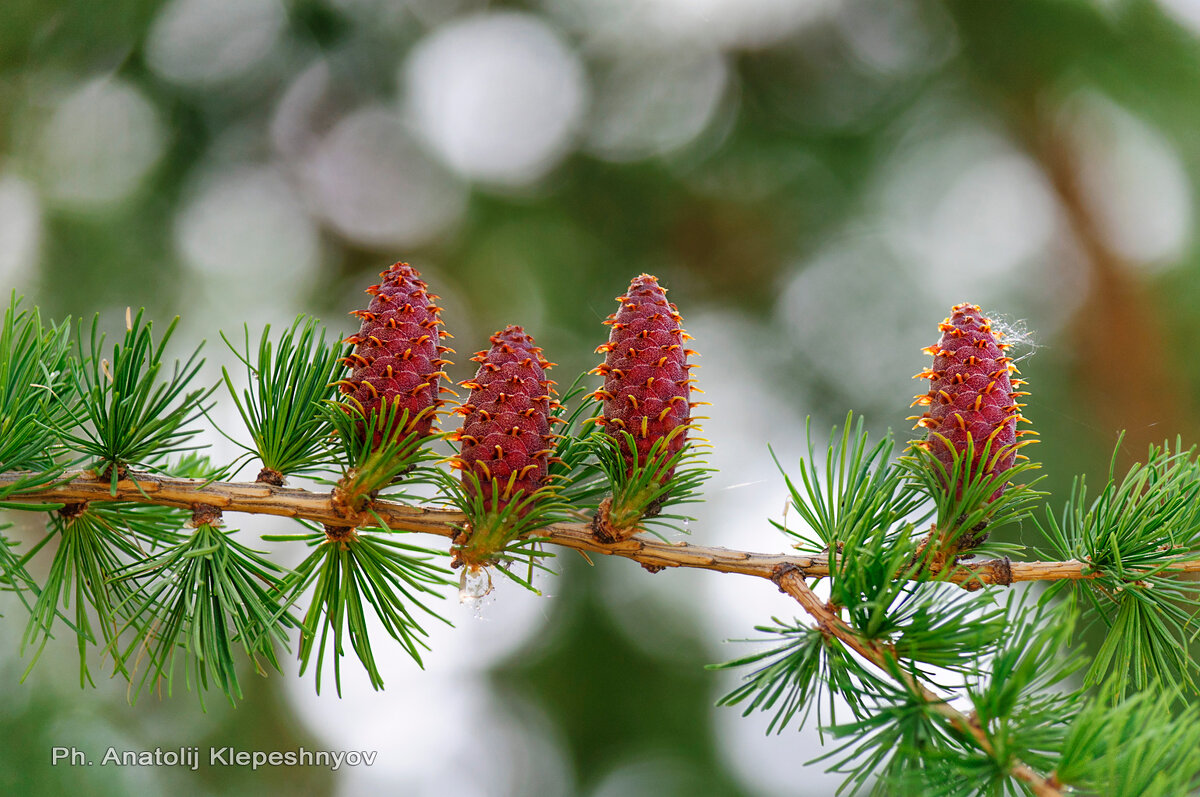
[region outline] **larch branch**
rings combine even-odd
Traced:
[[[109,480],[101,480],[89,471],[70,471],[48,488],[9,496],[9,502],[74,504],[91,501],[125,501],[193,509],[203,504],[221,511],[284,516],[332,526],[376,528],[381,520],[388,529],[453,537],[465,519],[460,512],[418,507],[378,498],[367,510],[349,518],[334,505],[332,494],[255,482],[210,482],[131,472],[111,492]],[[780,568],[789,568],[808,578],[830,575],[829,558],[823,554],[769,554],[679,542],[666,542],[641,535],[622,542],[606,544],[595,541],[587,522],[554,524],[536,532],[551,544],[589,554],[616,555],[652,568],[685,567],[774,579]],[[1099,576],[1088,563],[1076,560],[1015,562],[1005,559],[959,564],[944,579],[968,589],[1019,582],[1091,579]],[[1166,569],[1173,572],[1200,572],[1200,559],[1180,560]],[[16,482],[24,473],[0,472],[0,490]]]

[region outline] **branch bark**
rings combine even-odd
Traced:
[[[9,496],[10,502],[75,504],[91,501],[125,501],[193,509],[204,504],[224,512],[273,515],[303,519],[325,525],[370,528],[382,524],[393,530],[453,537],[466,518],[456,511],[421,508],[386,500],[374,500],[368,510],[351,517],[340,511],[329,494],[256,482],[208,482],[131,472],[111,492],[109,480],[100,481],[89,471],[72,471],[48,489]],[[805,577],[830,576],[829,560],[826,555],[770,554],[678,542],[670,543],[642,536],[606,545],[594,539],[588,522],[554,524],[536,532],[551,544],[589,554],[611,555],[629,559],[649,568],[692,568],[747,575],[773,580],[781,568],[789,568]],[[1090,579],[1097,576],[1086,562],[1076,560],[1015,562],[1006,559],[955,564],[945,580],[971,590],[987,585],[1009,585],[1016,582]],[[1200,572],[1200,560],[1181,561],[1167,568],[1171,572]],[[0,472],[0,491],[17,481],[21,473]]]

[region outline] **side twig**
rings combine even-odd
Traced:
[[[935,712],[946,718],[956,730],[972,738],[981,750],[989,755],[994,755],[994,747],[984,730],[901,667],[894,652],[875,641],[862,639],[824,602],[809,587],[800,569],[783,567],[772,578],[782,591],[795,599],[815,620],[824,633],[834,636],[871,663],[898,680],[909,690],[926,701]],[[1061,797],[1063,793],[1052,776],[1042,776],[1018,758],[1011,762],[1008,771],[1013,777],[1024,782],[1037,797]]]

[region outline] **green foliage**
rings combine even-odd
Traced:
[[[563,395],[558,405],[551,412],[551,418],[561,420],[561,426],[549,467],[549,480],[556,488],[563,501],[575,508],[581,516],[589,509],[594,510],[608,489],[607,479],[592,455],[592,446],[587,430],[599,416],[602,409],[601,402],[580,400],[587,390],[586,381],[589,375],[585,373],[580,375]],[[575,409],[568,412],[567,407],[577,401]]]
[[[420,466],[437,459],[428,446],[442,436],[436,433],[422,436],[416,432],[402,433],[417,422],[416,418],[410,419],[408,410],[401,407],[398,399],[391,403],[384,402],[379,412],[372,410],[367,417],[356,404],[327,401],[322,408],[324,418],[334,432],[335,447],[331,459],[344,473],[337,487],[355,509],[361,509],[365,502],[410,472],[418,471],[404,480],[411,484],[436,478]]]
[[[442,597],[437,588],[450,585],[448,570],[433,563],[439,552],[401,542],[396,532],[357,530],[339,538],[320,532],[303,535],[270,535],[263,539],[304,542],[315,550],[282,582],[288,605],[298,600],[310,586],[314,590],[303,621],[299,653],[302,674],[314,661],[317,691],[321,688],[323,667],[327,652],[333,657],[335,685],[340,696],[341,687],[340,674],[346,636],[377,690],[385,683],[374,657],[367,616],[371,609],[386,631],[420,665],[425,632],[409,605],[447,623],[423,602],[423,596]]]
[[[203,708],[206,690],[215,687],[233,701],[242,697],[234,649],[240,647],[259,673],[265,674],[264,662],[278,671],[275,643],[287,645],[286,628],[298,625],[281,605],[280,568],[232,538],[234,534],[204,522],[179,543],[113,573],[112,581],[130,583],[131,594],[115,609],[125,618],[124,629],[132,631],[130,638],[110,642],[110,651],[124,662],[132,680],[131,701],[148,687],[158,692],[165,683],[165,695],[173,695],[177,672],[182,669],[187,689],[195,691]]]
[[[913,470],[926,459],[918,456],[892,463],[890,434],[872,446],[862,423],[850,417],[840,431],[835,426],[820,459],[810,429],[808,451],[795,481],[783,473],[794,511],[810,526],[814,541],[778,522],[774,525],[805,549],[828,556],[828,609],[842,617],[855,635],[884,653],[884,669],[864,662],[836,636],[801,622],[757,629],[784,639],[780,646],[722,665],[756,667],[721,704],[747,703],[746,711],[775,711],[768,730],[778,731],[796,719],[806,723],[815,704],[822,730],[846,741],[817,760],[833,760],[832,770],[847,775],[842,791],[871,787],[874,794],[1018,794],[1011,772],[1015,761],[1049,767],[1064,735],[1064,720],[1077,698],[1052,689],[1071,672],[1070,659],[1059,660],[1074,628],[1073,615],[1029,610],[1020,600],[999,607],[989,592],[970,593],[939,581],[953,571],[953,564],[933,571],[924,552],[938,531],[917,537],[914,528],[931,514],[972,520],[971,501],[987,501],[999,485],[993,480],[967,477],[964,501],[952,496],[943,500],[945,471],[923,480]],[[910,688],[913,677],[934,684],[951,674],[963,684],[943,686],[972,701],[974,719],[987,741],[986,749],[944,714],[926,695]],[[986,517],[1014,520],[1033,496],[1012,490],[1015,497],[994,499]],[[839,723],[833,717],[835,694],[849,705],[854,719]]]
[[[1195,705],[1178,710],[1178,690],[1156,684],[1154,688],[1141,691],[1123,700],[1114,701],[1103,697],[1094,698],[1075,717],[1067,733],[1056,772],[1059,782],[1078,788],[1079,793],[1107,797],[1169,797],[1194,793],[1200,786],[1200,712]]]
[[[24,594],[25,590],[37,591],[38,588],[35,581],[26,570],[18,555],[12,550],[17,544],[9,539],[2,533],[13,527],[11,523],[0,524],[0,589],[15,592],[28,609],[30,607]]]
[[[926,560],[920,556],[921,540],[914,535],[915,525],[928,516],[919,513],[926,497],[912,486],[906,469],[889,460],[894,445],[890,434],[871,446],[861,417],[856,423],[851,414],[840,432],[834,427],[822,462],[817,458],[810,429],[807,458],[801,460],[799,485],[780,468],[790,495],[790,506],[806,521],[826,550],[831,573],[829,603],[845,610],[847,622],[865,639],[887,642],[901,659],[951,669],[970,669],[970,653],[986,649],[1003,630],[1002,612],[990,606],[989,598],[979,595],[963,600],[955,588],[920,582],[941,573],[929,574]],[[775,527],[799,541],[798,547],[813,549],[812,541],[777,522]]]
[[[98,334],[99,315],[94,318],[86,355],[83,340],[78,341],[82,367],[73,372],[74,383],[81,400],[79,409],[69,412],[71,423],[59,426],[61,436],[78,451],[96,460],[95,469],[115,486],[127,466],[155,467],[168,454],[189,450],[186,444],[197,432],[186,427],[207,410],[203,403],[216,387],[200,388],[185,392],[203,364],[198,347],[182,365],[177,361],[168,376],[163,370],[165,348],[177,324],[176,316],[156,346],[152,337],[152,324],[142,324],[142,310],[133,319],[127,315],[125,339],[113,347],[111,361],[103,357],[104,338]]]
[[[1042,466],[1019,456],[1012,467],[1000,472],[995,465],[1014,451],[1018,452],[1029,443],[1019,443],[1009,446],[994,446],[994,438],[988,439],[977,453],[974,439],[968,436],[967,449],[961,452],[942,437],[952,456],[952,467],[947,469],[945,464],[920,444],[913,444],[900,462],[914,486],[935,505],[935,526],[939,532],[941,548],[952,550],[977,548],[985,528],[988,533],[1027,517],[1033,503],[1046,495],[1032,488],[1040,479],[1025,483],[1013,483],[1014,479],[1023,478]]]
[[[922,584],[918,582],[900,591],[886,613],[876,613],[869,604],[865,607],[876,634],[889,641],[898,659],[960,673],[975,673],[981,659],[1000,638],[1010,630],[1002,609],[995,606],[993,596],[985,591],[964,596],[958,588],[934,584]],[[892,596],[883,593],[884,600]]]
[[[117,639],[122,624],[118,611],[131,597],[132,591],[128,583],[111,578],[129,562],[142,560],[148,550],[175,543],[178,538],[177,528],[182,519],[180,511],[161,507],[110,503],[94,503],[86,506],[69,506],[51,517],[50,533],[25,556],[26,561],[51,540],[56,538],[58,543],[46,578],[38,593],[22,642],[22,651],[33,647],[34,653],[25,675],[31,670],[51,636],[60,611],[73,611],[73,619],[67,621],[76,637],[80,662],[80,684],[93,683],[87,662],[87,646],[105,642],[105,652]],[[125,672],[123,662],[119,658],[112,661],[115,671]]]
[[[1135,463],[1118,483],[1115,477],[1115,452],[1106,485],[1089,504],[1084,477],[1077,478],[1059,518],[1047,510],[1045,524],[1039,523],[1054,556],[1086,562],[1085,574],[1092,578],[1055,584],[1054,591],[1070,590],[1073,600],[1086,600],[1109,631],[1085,678],[1087,685],[1102,685],[1122,696],[1131,688],[1142,691],[1154,682],[1182,684],[1196,690],[1197,663],[1188,655],[1187,645],[1194,636],[1194,616],[1200,608],[1195,585],[1168,572],[1171,565],[1195,560],[1200,552],[1200,467],[1195,460],[1195,449],[1185,449],[1177,442],[1175,448],[1151,446],[1145,463]]]
[[[965,690],[973,708],[973,716],[991,744],[992,750],[987,754],[976,753],[974,765],[969,759],[962,762],[964,772],[998,782],[1004,782],[1017,759],[1042,771],[1051,771],[1064,740],[1067,720],[1078,707],[1081,693],[1070,687],[1068,680],[1084,663],[1078,652],[1069,652],[1077,620],[1075,611],[1067,604],[1032,606],[1025,593],[1019,596],[1010,596],[1003,619],[1006,632],[978,672],[967,682]]]
[[[743,678],[745,682],[719,700],[718,705],[729,706],[745,703],[743,717],[755,711],[774,712],[767,731],[780,733],[799,715],[799,726],[807,722],[812,710],[816,706],[818,725],[825,726],[824,716],[836,723],[837,695],[844,699],[856,719],[869,716],[868,696],[888,691],[889,685],[847,649],[820,630],[797,620],[787,624],[774,617],[774,626],[756,626],[755,630],[780,640],[776,646],[723,664],[710,665],[710,669],[727,669],[754,666],[754,670]]]
[[[829,771],[845,774],[847,778],[838,794],[860,789],[877,777],[871,793],[878,795],[913,794],[915,784],[940,784],[944,787],[953,785],[954,781],[947,777],[945,762],[968,752],[969,746],[929,701],[909,691],[890,686],[874,697],[874,710],[855,721],[830,726],[827,730],[837,738],[851,740],[814,760],[836,760]]]
[[[808,454],[799,464],[800,478],[799,485],[789,477],[776,457],[774,462],[783,476],[790,496],[789,506],[798,513],[818,539],[819,543],[779,522],[772,521],[773,525],[794,539],[797,548],[810,551],[829,550],[835,553],[847,541],[861,542],[882,532],[884,536],[880,543],[888,548],[902,532],[901,527],[920,524],[929,514],[915,514],[925,498],[906,488],[904,473],[890,463],[894,442],[890,432],[873,446],[868,447],[868,438],[861,416],[856,422],[850,412],[840,434],[834,426],[823,460],[816,455],[810,421],[806,425]]]
[[[922,583],[919,579],[927,577],[924,561],[918,557],[916,544],[906,530],[893,540],[880,529],[863,539],[852,538],[843,543],[840,553],[831,552],[830,603],[845,609],[847,622],[865,639],[880,641],[890,645],[900,659],[958,670],[971,670],[978,654],[992,644],[1004,630],[1002,612],[991,606],[991,598],[986,592],[963,596],[957,588],[939,584]]]
[[[669,530],[683,532],[692,517],[672,513],[662,514],[661,509],[701,501],[700,488],[714,470],[703,465],[708,447],[707,443],[689,438],[676,453],[669,453],[670,442],[677,435],[699,430],[693,426],[681,426],[654,442],[643,461],[639,458],[634,437],[627,431],[621,429],[616,437],[605,431],[593,431],[586,440],[600,469],[606,476],[612,500],[609,515],[613,529],[637,528],[662,536],[662,532]],[[632,464],[627,463],[624,454],[632,451]]]
[[[937,709],[938,703],[905,687],[894,675],[868,665],[820,629],[801,622],[757,629],[784,639],[783,645],[720,666],[757,666],[743,684],[720,701],[723,706],[746,702],[745,715],[754,710],[775,711],[768,732],[778,732],[799,717],[799,725],[807,721],[815,705],[821,730],[847,741],[816,759],[834,761],[831,770],[848,775],[841,791],[854,791],[869,785],[878,795],[915,794],[928,795],[1021,794],[1011,774],[1016,761],[1051,771],[1064,742],[1068,720],[1080,703],[1080,694],[1059,686],[1079,665],[1079,658],[1062,656],[1074,628],[1073,614],[1068,609],[1031,609],[1025,601],[1013,599],[990,620],[1007,634],[991,633],[974,647],[960,647],[954,670],[966,676],[958,692],[972,705],[971,720],[988,740],[987,750]],[[835,694],[847,703],[853,716],[850,721],[837,722]],[[915,657],[900,644],[894,647],[898,662]],[[962,630],[947,629],[947,633],[965,635]]]
[[[1171,561],[1200,552],[1200,467],[1195,458],[1195,448],[1186,449],[1177,441],[1173,451],[1169,445],[1151,446],[1145,463],[1135,463],[1118,483],[1115,473],[1117,449],[1114,453],[1107,482],[1095,500],[1088,504],[1086,481],[1082,476],[1076,479],[1060,520],[1047,513],[1046,533],[1054,553],[1087,561],[1095,571],[1107,571],[1131,581],[1160,570]]]
[[[1195,559],[1200,515],[1200,470],[1192,450],[1152,447],[1146,464],[1134,465],[1119,483],[1113,477],[1089,506],[1082,480],[1078,479],[1059,521],[1050,513],[1044,530],[1057,557],[1089,563],[1083,579],[1059,582],[1035,607],[1020,596],[997,608],[988,592],[966,593],[936,581],[954,568],[931,571],[923,552],[947,522],[961,534],[981,523],[994,525],[1022,518],[1038,494],[1021,485],[996,494],[1003,481],[972,468],[973,450],[956,459],[950,472],[918,448],[897,464],[889,463],[890,438],[870,446],[860,421],[852,434],[849,421],[818,460],[811,441],[797,483],[785,476],[793,507],[815,533],[815,543],[779,523],[775,524],[807,550],[827,553],[830,573],[828,609],[843,617],[855,634],[887,653],[883,670],[865,664],[822,628],[801,623],[758,628],[783,640],[781,645],[722,666],[754,666],[746,681],[720,702],[774,712],[769,731],[807,720],[814,705],[832,716],[835,693],[852,708],[853,721],[822,725],[845,743],[821,756],[847,777],[843,791],[870,787],[875,794],[967,795],[1027,793],[1015,771],[1056,772],[1058,780],[1095,794],[1179,794],[1195,788],[1200,770],[1192,709],[1173,717],[1177,690],[1150,697],[1157,683],[1192,684],[1188,634],[1197,606],[1192,586],[1169,573],[1170,565]],[[1083,595],[1110,629],[1084,680],[1084,686],[1104,686],[1098,697],[1070,687],[1069,677],[1085,664],[1078,650],[1070,654]],[[910,686],[905,674],[930,682],[941,670],[959,674],[963,685],[941,687],[969,702],[971,733]],[[927,499],[939,521],[924,541],[914,538],[911,517]],[[1053,601],[1059,590],[1072,590],[1072,601]],[[1035,466],[1018,464],[1004,480]],[[945,484],[963,484],[958,494],[945,489]]]
[[[336,383],[344,369],[340,359],[344,352],[338,343],[326,344],[326,330],[314,319],[301,316],[272,345],[269,324],[264,328],[255,359],[251,355],[248,326],[244,328],[244,345],[240,350],[222,334],[226,344],[246,367],[250,384],[240,398],[227,369],[222,368],[223,380],[254,443],[254,448],[243,446],[251,455],[257,455],[264,468],[283,476],[309,473],[328,461],[327,441],[333,431],[329,416],[322,411],[322,406],[336,397]]]
[[[20,308],[20,299],[14,291],[4,312],[0,328],[0,471],[18,471],[15,477],[0,486],[0,508],[41,509],[46,507],[3,500],[9,495],[31,491],[51,484],[63,471],[56,457],[61,445],[54,426],[65,418],[74,399],[69,378],[73,363],[70,357],[70,322],[45,326],[36,307],[31,312]],[[0,588],[15,590],[25,603],[23,591],[37,591],[35,583],[13,550],[13,543],[0,533]],[[10,528],[12,524],[0,524],[0,532]]]
[[[1200,363],[1193,350],[1200,313],[1200,236],[1190,235],[1200,162],[1200,42],[1189,2],[1058,0],[842,3],[811,25],[798,17],[764,27],[749,3],[734,24],[662,48],[596,45],[598,27],[653,42],[663,31],[621,27],[639,13],[608,15],[594,26],[559,3],[518,4],[533,24],[547,23],[600,84],[591,106],[607,108],[612,86],[653,64],[704,63],[719,40],[720,101],[682,129],[676,114],[656,130],[652,112],[617,130],[615,157],[588,152],[609,147],[614,116],[588,112],[549,175],[524,189],[474,190],[451,223],[441,214],[411,237],[454,285],[455,307],[471,310],[474,329],[496,329],[516,306],[543,318],[559,341],[583,340],[603,307],[578,295],[622,286],[613,264],[634,272],[669,267],[680,295],[711,310],[703,330],[741,360],[731,382],[752,408],[758,370],[780,400],[840,418],[839,406],[893,413],[898,399],[852,373],[864,369],[881,376],[908,336],[899,315],[973,286],[1006,300],[1012,314],[1061,316],[1032,374],[1047,391],[1035,407],[1047,441],[1058,514],[1073,470],[1086,468],[1107,420],[1120,415],[1139,428],[1164,417],[1194,422]],[[291,3],[270,55],[208,82],[166,73],[159,57],[169,4],[142,0],[117,4],[7,0],[0,15],[0,96],[6,179],[10,232],[32,213],[42,241],[35,254],[10,235],[6,276],[41,288],[56,317],[80,307],[187,301],[200,314],[222,277],[192,270],[176,252],[181,222],[195,221],[196,179],[218,156],[225,176],[260,177],[251,142],[267,142],[286,119],[274,112],[286,88],[312,85],[309,58],[285,56],[318,50],[333,61],[320,94],[367,108],[394,101],[396,64],[462,19],[429,2],[394,25],[354,3]],[[669,677],[690,665],[684,654],[623,660],[596,656],[593,640],[624,640],[577,619],[606,617],[600,589],[556,616],[552,671],[540,638],[513,659],[543,667],[514,686],[557,722],[554,736],[579,792],[595,794],[614,771],[637,772],[628,750],[671,760],[676,770],[713,776],[686,790],[666,773],[657,793],[740,794],[701,711],[687,734],[664,735],[674,706],[701,693],[700,681]],[[1063,247],[1088,255],[1054,224],[1050,263],[1037,254],[1014,271],[986,250],[999,228],[1010,241],[1045,243],[1046,229],[1006,229],[1031,211],[1029,181],[1047,189],[1031,195],[1039,211],[1058,197],[1101,247],[1125,240],[1095,215],[1121,189],[1159,187],[1139,209],[1179,211],[1184,226],[1174,245],[1147,254],[1160,268],[1089,269],[1086,257],[1054,258]],[[109,768],[46,767],[43,754],[93,696],[51,703],[34,693],[31,710],[6,712],[7,756],[0,764],[0,791],[27,794],[131,792]],[[104,134],[70,113],[67,128],[81,142],[122,160],[104,173],[133,175],[107,200],[86,189],[96,175],[53,135],[60,101],[99,86],[131,95],[152,123],[148,147],[104,147]],[[328,201],[292,230],[320,226],[321,288],[312,289],[312,270],[276,275],[296,289],[270,292],[329,305],[379,244],[378,228],[343,222],[359,203],[342,202],[331,230]],[[240,774],[209,772],[202,788],[213,793],[328,791],[332,775],[287,767]],[[262,703],[225,723],[229,737],[278,744],[297,727],[263,689]],[[165,711],[147,705],[137,712],[106,712],[112,731],[153,744],[172,738]],[[894,794],[932,794],[947,782],[966,794],[991,788],[926,759],[921,781]],[[1116,617],[1122,596],[1087,583],[1068,587],[1081,611]],[[1136,718],[1162,740],[1196,748],[1186,723],[1164,732],[1151,700]],[[227,263],[265,263],[249,235],[228,237]],[[1119,314],[1102,311],[1106,273],[1135,290],[1115,292]],[[651,81],[699,89],[703,74],[668,71]],[[1134,739],[1121,724],[1096,726],[1115,752]],[[1161,760],[1162,778],[1193,771],[1196,763],[1178,756]],[[1091,794],[1154,794],[1153,788],[1107,789],[1106,775],[1086,787]],[[311,136],[280,141],[288,160],[311,151]],[[1115,178],[1071,182],[1072,161]],[[164,791],[177,783],[160,769],[139,772]],[[196,738],[186,713],[176,711],[176,739]],[[792,791],[808,792],[806,771],[792,760]],[[929,267],[949,251],[961,255],[962,270]],[[1038,531],[1028,524],[1005,535],[1032,545]],[[1186,794],[1197,785],[1180,779],[1158,793]],[[31,518],[23,517],[12,539],[29,539]],[[523,773],[563,767],[531,759]],[[243,294],[263,282],[233,277]],[[767,434],[786,434],[786,421],[772,424]],[[1089,478],[1089,501],[1105,485]],[[772,588],[746,579],[746,592]],[[641,709],[649,692],[658,711]],[[964,210],[963,194],[982,199]]]
[[[1200,553],[1200,468],[1193,449],[1155,447],[1118,482],[1113,475],[1091,503],[1079,478],[1062,511],[1040,524],[1056,557],[1085,563],[1084,578],[1061,582],[1036,603],[1020,592],[1003,603],[976,582],[968,592],[949,582],[981,531],[1016,523],[1043,494],[1013,481],[1039,467],[1023,461],[1000,476],[983,467],[1011,450],[962,451],[949,469],[918,445],[896,460],[891,433],[873,442],[853,414],[819,447],[811,434],[796,479],[779,467],[804,532],[774,522],[793,544],[829,569],[808,585],[827,594],[824,610],[838,619],[758,626],[770,645],[722,666],[750,671],[720,703],[770,713],[769,733],[815,719],[822,734],[839,740],[817,759],[846,776],[842,791],[933,795],[1024,794],[1021,775],[1056,772],[1059,781],[1096,794],[1173,794],[1197,785],[1193,711],[1179,711],[1176,688],[1148,698],[1161,682],[1193,688],[1196,667],[1187,654],[1197,608],[1195,590],[1171,571]],[[247,333],[240,357],[251,383],[239,396],[227,371],[223,376],[265,467],[280,474],[338,473],[329,506],[349,524],[266,538],[305,543],[312,551],[295,570],[283,570],[198,513],[189,532],[185,510],[114,502],[66,505],[50,516],[50,533],[20,556],[0,537],[0,584],[21,594],[32,612],[21,646],[32,651],[31,667],[57,629],[68,628],[79,649],[81,686],[92,681],[88,647],[95,647],[130,684],[131,700],[150,690],[172,694],[179,682],[205,702],[212,689],[234,702],[243,696],[242,655],[261,675],[279,667],[278,649],[298,627],[301,672],[314,668],[318,692],[330,657],[338,692],[347,641],[377,690],[384,682],[371,627],[381,628],[420,665],[427,617],[444,621],[429,604],[452,584],[439,551],[409,544],[375,512],[375,500],[397,486],[431,488],[430,500],[453,505],[467,518],[451,545],[452,566],[464,566],[464,581],[495,569],[532,590],[532,568],[545,569],[540,529],[592,513],[610,489],[613,516],[639,529],[685,519],[658,509],[701,499],[704,442],[691,441],[673,456],[665,439],[630,470],[622,454],[635,440],[588,429],[599,409],[594,401],[554,410],[561,427],[546,486],[489,507],[476,474],[471,489],[439,467],[432,448],[444,435],[418,435],[397,401],[370,415],[334,399],[340,352],[315,321],[301,317],[273,343],[266,328],[253,358]],[[124,468],[135,465],[202,481],[222,478],[234,465],[216,467],[185,444],[211,390],[187,388],[199,370],[198,353],[164,377],[163,351],[175,324],[156,345],[139,313],[107,361],[93,322],[90,346],[71,359],[66,325],[44,328],[36,312],[19,312],[13,299],[0,332],[0,422],[14,433],[0,442],[9,479],[3,496],[52,483],[72,456],[91,457],[113,485]],[[1109,628],[1080,688],[1068,679],[1084,660],[1072,647],[1085,605]],[[52,542],[57,543],[43,584],[31,579],[26,564]],[[563,400],[578,401],[583,389],[578,380]],[[1106,722],[1116,729],[1120,746],[1100,730]],[[302,621],[290,610],[307,600]],[[379,528],[356,525],[372,515]]]
[[[4,313],[0,334],[0,471],[31,471],[0,488],[0,507],[8,506],[3,501],[5,495],[34,489],[53,480],[60,471],[54,457],[59,442],[54,428],[68,413],[74,398],[68,378],[71,371],[69,320],[57,325],[44,326],[36,307],[32,312],[20,309],[20,300],[14,292]]]
[[[554,485],[547,485],[527,495],[523,489],[514,493],[503,507],[497,508],[485,500],[485,492],[476,473],[469,472],[462,474],[472,485],[471,490],[458,479],[448,475],[442,477],[442,492],[465,515],[466,520],[452,550],[455,566],[479,567],[494,566],[508,577],[527,589],[538,592],[532,583],[532,568],[549,571],[540,561],[554,555],[540,548],[541,539],[531,535],[541,528],[569,517],[569,507],[563,500]],[[491,495],[500,495],[503,488],[493,476],[491,480]],[[523,577],[513,568],[518,563],[526,563],[528,573]]]

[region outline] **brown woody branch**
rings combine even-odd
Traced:
[[[206,505],[224,513],[235,512],[291,517],[333,527],[378,527],[381,520],[388,529],[453,537],[465,519],[460,512],[420,508],[382,499],[372,502],[369,509],[350,517],[333,502],[331,494],[254,482],[208,482],[132,472],[111,491],[109,480],[99,480],[91,471],[72,471],[48,489],[10,496],[9,500],[33,503],[79,504],[84,502],[117,500],[194,509]],[[613,555],[630,559],[650,568],[687,567],[774,579],[780,568],[789,568],[806,578],[830,575],[827,555],[766,554],[709,546],[665,542],[641,536],[608,545],[596,541],[587,522],[555,524],[536,532],[550,543],[586,554]],[[1019,582],[1091,579],[1099,575],[1082,561],[1011,562],[1005,559],[955,565],[947,580],[968,589]],[[1189,560],[1170,565],[1172,572],[1200,572],[1200,560]],[[0,490],[16,481],[22,473],[0,472]]]

